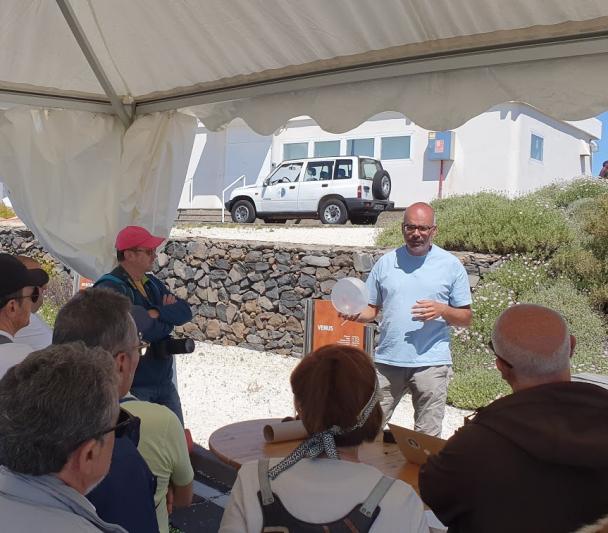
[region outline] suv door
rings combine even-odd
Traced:
[[[262,189],[261,197],[261,212],[292,212],[297,210],[299,182],[300,174],[303,166],[303,162],[289,162],[281,165],[268,179]]]
[[[317,211],[319,199],[331,190],[334,162],[330,160],[324,161],[312,161],[308,162],[301,181],[300,186],[298,200],[298,212],[313,212]]]

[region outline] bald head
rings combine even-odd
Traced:
[[[493,346],[497,355],[512,366],[511,372],[516,378],[541,380],[565,373],[569,376],[570,357],[574,347],[574,338],[570,335],[567,324],[561,315],[553,310],[539,305],[527,304],[520,304],[509,308],[502,313],[496,321],[492,335]]]
[[[404,223],[410,223],[411,220],[415,218],[417,220],[424,220],[427,225],[435,225],[435,216],[433,208],[429,204],[422,202],[418,202],[410,205],[404,212]]]

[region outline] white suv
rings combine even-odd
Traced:
[[[358,155],[291,160],[281,163],[268,177],[254,185],[235,188],[225,206],[231,213],[233,221],[239,223],[253,223],[257,217],[269,223],[283,223],[288,219],[319,218],[323,224],[344,224],[348,219],[354,224],[375,224],[380,212],[394,207],[394,202],[388,200],[391,189],[391,179],[378,160]]]

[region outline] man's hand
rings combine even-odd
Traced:
[[[412,308],[412,315],[414,320],[423,321],[427,321],[442,318],[449,305],[432,300],[417,300],[416,304]]]
[[[150,309],[146,311],[150,317],[154,319],[158,319],[160,315],[159,311],[155,309]]]
[[[339,312],[338,315],[340,317],[346,321],[350,321],[355,322],[357,321],[360,315],[360,313],[355,314],[351,315],[344,314]]]
[[[175,296],[171,294],[166,294],[165,296],[164,294],[162,301],[162,305],[169,305],[173,304],[177,302],[177,300]]]
[[[174,496],[174,492],[173,485],[169,482],[166,498],[166,502],[167,510],[169,515],[172,513],[173,509]]]

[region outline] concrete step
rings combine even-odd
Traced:
[[[176,222],[189,222],[202,223],[206,222],[217,223],[221,222],[221,209],[179,209],[178,212]],[[230,214],[226,211],[226,215],[229,220]]]

